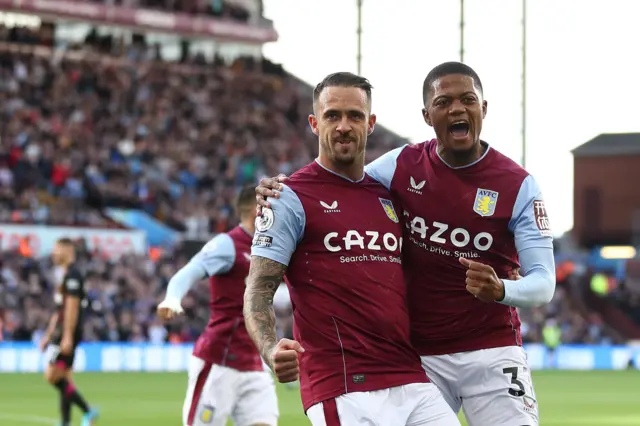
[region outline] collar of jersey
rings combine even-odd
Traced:
[[[253,238],[253,234],[252,234],[241,224],[238,226],[249,236]]]
[[[469,164],[461,166],[454,167],[448,164],[440,155],[437,148],[437,143],[436,141],[435,153],[436,155],[442,163],[443,164],[449,168],[452,169],[456,170],[468,168],[473,166],[479,163],[480,162],[488,155],[491,148],[489,144],[485,141],[481,141],[481,144],[484,144],[487,148],[486,150],[480,158]]]
[[[338,177],[350,182],[355,183],[359,183],[363,181],[365,177],[365,173],[363,171],[363,174],[361,178],[355,181],[345,176],[335,172],[327,168],[320,163],[317,158],[314,160],[316,164],[326,171]]]

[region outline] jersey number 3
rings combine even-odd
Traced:
[[[511,387],[507,390],[509,394],[515,397],[521,397],[525,395],[525,389],[524,385],[518,378],[518,368],[516,367],[503,368],[503,373],[510,375],[511,379],[511,384],[516,386],[519,389],[515,389]]]

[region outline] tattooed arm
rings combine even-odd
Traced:
[[[273,307],[273,298],[282,280],[291,258],[303,236],[306,220],[303,206],[295,193],[285,185],[279,199],[270,199],[272,209],[264,208],[263,213],[256,221],[256,231],[253,242],[251,263],[244,296],[244,311],[245,325],[253,341],[264,359],[281,383],[285,383],[297,380],[299,376],[298,354],[305,351],[299,343],[288,339],[276,340],[275,315]]]
[[[275,320],[275,314],[273,306],[273,299],[286,271],[286,266],[278,262],[259,256],[253,256],[247,281],[244,297],[244,305],[243,309],[246,327],[253,341],[264,359],[273,370],[272,352],[277,343]]]

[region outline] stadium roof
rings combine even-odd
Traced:
[[[572,150],[574,157],[586,157],[609,156],[632,155],[636,154],[640,155],[640,133],[622,133],[618,134],[601,134]]]

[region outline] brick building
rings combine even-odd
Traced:
[[[602,134],[573,150],[574,160],[574,235],[582,245],[590,246],[597,245],[631,244],[640,242],[640,133],[628,133],[626,134]]]

